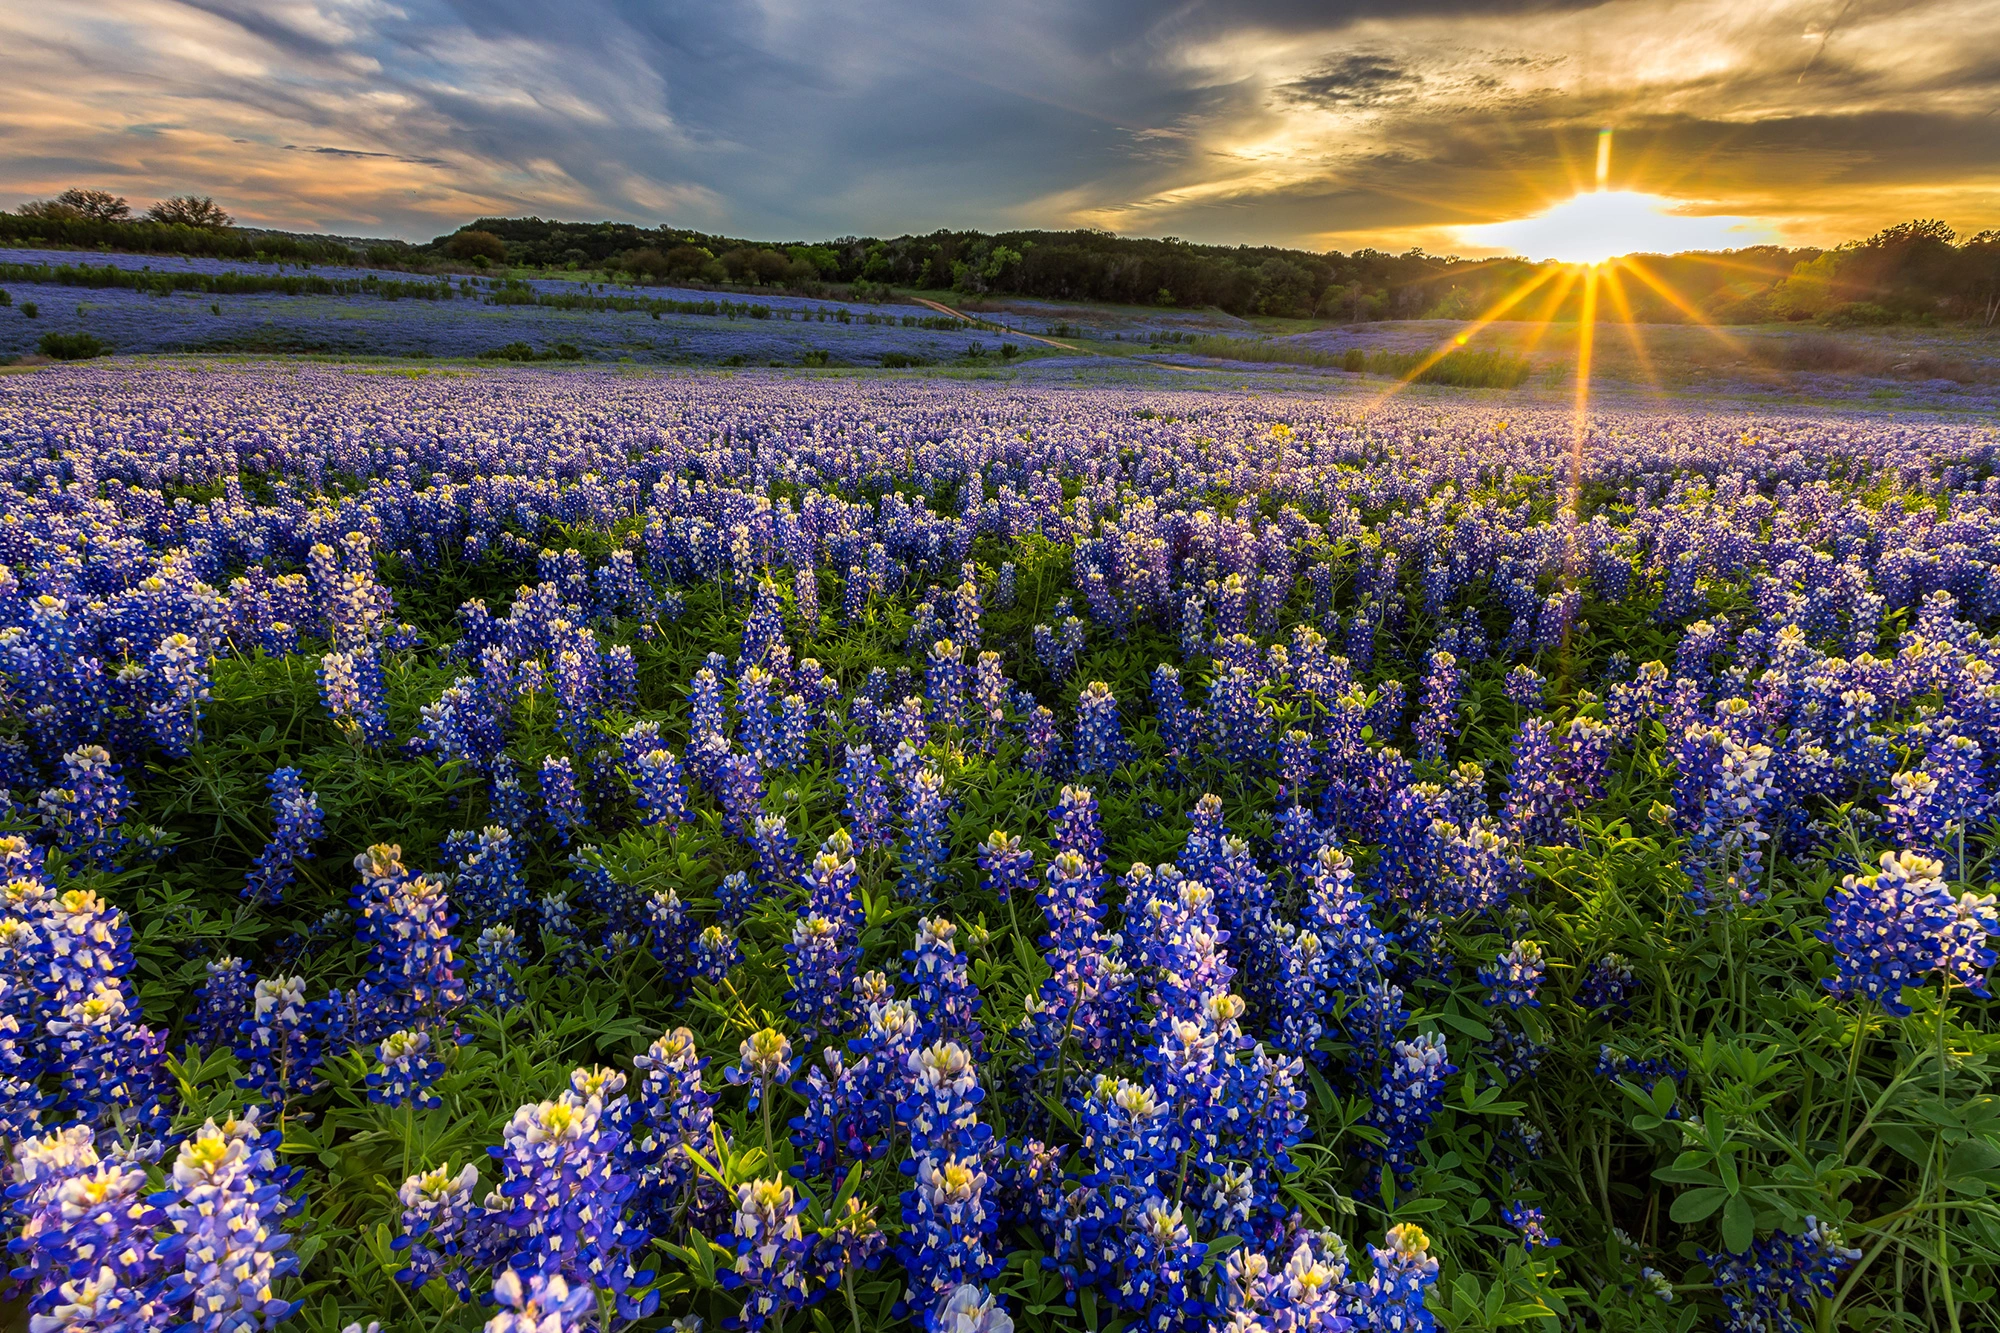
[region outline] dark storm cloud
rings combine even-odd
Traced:
[[[1603,123],[1619,127],[1619,163],[1690,196],[1768,206],[1788,188],[1832,190],[2000,177],[1995,63],[1978,0],[1835,0],[1778,5],[1401,2],[1034,0],[979,8],[914,0],[770,0],[750,5],[633,0],[102,0],[93,15],[0,29],[1,180],[28,194],[89,175],[132,192],[200,186],[259,219],[427,236],[485,210],[665,221],[779,238],[952,226],[1091,223],[1207,239],[1294,240],[1487,220],[1560,188]],[[1833,215],[1865,201],[1825,199],[1805,210]],[[1957,25],[1956,53],[1924,41]],[[1647,64],[1652,45],[1677,57]]]

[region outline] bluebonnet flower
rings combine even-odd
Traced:
[[[902,979],[916,991],[912,1006],[927,1039],[934,1040],[941,1036],[963,1045],[975,1063],[982,1058],[984,1034],[977,1016],[982,1003],[978,989],[971,981],[967,961],[956,945],[957,926],[942,917],[920,919],[914,947],[903,954],[907,965]]]
[[[1632,998],[1640,985],[1629,961],[1615,953],[1609,953],[1590,966],[1578,988],[1577,1001],[1588,1010],[1614,1008],[1622,1011],[1629,1010]]]
[[[287,1210],[273,1150],[278,1132],[264,1133],[254,1106],[243,1117],[219,1126],[211,1119],[182,1143],[171,1173],[172,1201],[163,1209],[176,1230],[158,1247],[160,1257],[181,1267],[163,1290],[164,1303],[189,1306],[193,1318],[187,1327],[200,1333],[223,1333],[260,1324],[267,1327],[288,1317],[298,1306],[274,1295],[276,1284],[297,1271],[298,1260],[290,1251],[290,1238],[279,1230]]]
[[[1446,1044],[1442,1034],[1433,1033],[1390,1043],[1380,1075],[1380,1085],[1372,1091],[1370,1111],[1365,1122],[1382,1132],[1384,1144],[1367,1146],[1364,1151],[1377,1158],[1401,1183],[1415,1172],[1417,1153],[1431,1120],[1443,1102],[1445,1079],[1457,1069],[1448,1062]]]
[[[784,946],[787,957],[786,972],[790,984],[785,996],[789,1013],[807,1041],[822,1031],[839,1032],[847,1023],[848,971],[860,954],[839,922],[817,914],[810,914],[794,923],[791,940]]]
[[[1166,745],[1170,764],[1178,772],[1178,765],[1194,761],[1198,745],[1200,718],[1187,705],[1178,669],[1169,664],[1161,663],[1155,667],[1151,680],[1151,698],[1162,741]]]
[[[1119,717],[1118,704],[1106,682],[1094,681],[1084,687],[1078,702],[1075,748],[1075,765],[1079,773],[1108,775],[1137,756],[1125,737]]]
[[[1783,1330],[1787,1333],[1806,1327],[1797,1316],[1811,1311],[1813,1298],[1834,1296],[1841,1276],[1861,1258],[1861,1250],[1843,1246],[1836,1230],[1808,1215],[1804,1230],[1795,1236],[1780,1232],[1753,1242],[1745,1254],[1698,1252],[1702,1262],[1712,1270],[1714,1287],[1719,1291],[1728,1317],[1723,1326],[1732,1333],[1760,1333],[1764,1330]]]
[[[469,1163],[456,1174],[446,1165],[409,1176],[397,1192],[402,1209],[399,1235],[391,1242],[393,1250],[408,1254],[408,1264],[396,1274],[397,1280],[417,1289],[441,1276],[462,1300],[470,1297],[469,1281],[458,1261],[474,1209],[471,1196],[478,1179],[477,1167]]]
[[[711,736],[726,738],[728,730],[722,695],[721,681],[716,671],[705,665],[696,671],[691,684],[689,736],[691,747]]]
[[[1245,1247],[1230,1251],[1221,1264],[1220,1311],[1226,1322],[1211,1326],[1221,1333],[1253,1333],[1257,1330],[1295,1329],[1298,1333],[1346,1333],[1355,1323],[1341,1312],[1351,1286],[1347,1274],[1347,1255],[1338,1237],[1327,1233],[1308,1233],[1299,1237],[1288,1261],[1278,1269],[1264,1253]]]
[[[1447,743],[1457,736],[1464,673],[1452,653],[1439,651],[1431,654],[1429,670],[1422,683],[1421,705],[1413,730],[1420,758],[1430,762],[1441,762],[1445,759]]]
[[[326,1085],[319,1072],[330,1015],[326,1001],[306,1002],[304,980],[298,977],[273,977],[255,983],[250,1014],[241,1027],[236,1054],[247,1070],[237,1086],[251,1089],[282,1111],[289,1111],[295,1099],[311,1093]]]
[[[1546,687],[1545,678],[1531,667],[1521,663],[1510,669],[1505,677],[1504,690],[1507,698],[1519,708],[1533,710],[1542,706]]]
[[[1211,685],[1208,709],[1209,723],[1216,743],[1231,763],[1252,770],[1261,765],[1270,743],[1268,734],[1269,712],[1258,696],[1258,684],[1251,672],[1242,666],[1232,666],[1216,676]]]
[[[730,971],[741,962],[741,953],[734,936],[719,925],[711,924],[697,935],[693,943],[693,974],[701,979],[717,984],[725,980]]]
[[[925,668],[925,694],[934,715],[947,728],[955,727],[962,716],[965,684],[965,670],[962,647],[951,638],[940,638],[929,645]]]
[[[1022,762],[1030,771],[1046,776],[1055,776],[1062,763],[1063,741],[1055,725],[1055,715],[1047,706],[1035,705],[1022,722],[1024,750]]]
[[[507,1228],[508,1268],[610,1289],[619,1295],[621,1309],[633,1309],[623,1293],[640,1275],[632,1270],[628,1251],[643,1238],[622,1224],[623,1208],[635,1185],[621,1166],[628,1137],[618,1124],[628,1109],[622,1096],[623,1074],[578,1069],[572,1076],[572,1086],[554,1100],[520,1105],[504,1130],[502,1146],[488,1150],[503,1172],[494,1221]]]
[[[572,1283],[561,1274],[532,1273],[525,1281],[515,1269],[507,1268],[494,1280],[493,1299],[501,1311],[486,1322],[485,1333],[586,1333],[599,1312],[596,1292],[586,1283]]]
[[[675,890],[669,889],[649,894],[642,909],[646,948],[661,966],[667,978],[675,982],[686,975],[687,957],[695,934],[691,917]],[[735,879],[742,877],[739,872],[728,878]]]
[[[637,1196],[654,1216],[666,1216],[679,1207],[700,1174],[685,1150],[709,1147],[715,1097],[704,1088],[703,1073],[709,1061],[699,1057],[692,1032],[684,1027],[666,1032],[650,1044],[647,1052],[634,1058],[634,1066],[643,1078],[638,1092],[634,1150],[637,1167]]]
[[[1689,838],[1684,863],[1692,884],[1687,896],[1699,911],[1716,906],[1731,908],[1763,900],[1764,845],[1770,838],[1767,819],[1781,797],[1774,783],[1772,746],[1756,741],[1745,741],[1725,726],[1690,726],[1674,747],[1677,822]],[[1740,699],[1717,706],[1719,713],[1741,720],[1749,706]]]
[[[1544,977],[1546,966],[1541,946],[1533,940],[1514,941],[1493,963],[1479,969],[1479,980],[1489,989],[1484,1001],[1489,1007],[1503,1006],[1509,1009],[1539,1007],[1537,991]]]
[[[26,1286],[28,1326],[36,1331],[147,1326],[163,1320],[174,1311],[164,1297],[166,1269],[155,1252],[155,1238],[167,1220],[151,1196],[144,1165],[127,1157],[100,1161],[86,1126],[69,1131],[19,1144],[15,1186],[9,1191],[26,1220],[12,1248],[24,1261],[14,1274]]]
[[[349,900],[359,917],[356,934],[369,946],[369,988],[386,1002],[388,1014],[410,1017],[425,1015],[427,1021],[448,1012],[464,999],[463,985],[456,976],[454,953],[457,942],[451,931],[457,920],[441,880],[409,872],[402,864],[400,847],[379,843],[354,859],[363,885]],[[362,1033],[358,1039],[375,1040],[374,1034]]]
[[[324,834],[324,819],[315,794],[305,787],[298,769],[283,767],[274,770],[267,780],[275,816],[272,835],[255,862],[241,896],[255,903],[274,904],[297,878],[296,862],[310,855],[313,846]]]
[[[791,771],[803,767],[806,761],[812,724],[808,706],[803,696],[796,694],[788,694],[781,700],[779,725],[769,760],[772,766],[781,770]]]
[[[559,844],[565,847],[570,845],[572,834],[588,824],[588,817],[576,785],[573,769],[567,756],[545,755],[540,764],[540,784],[545,817]]]
[[[364,646],[351,651],[331,650],[321,658],[319,677],[324,704],[344,735],[355,745],[379,749],[394,742],[395,736],[388,722],[386,688],[379,660],[373,646]]]
[[[733,1085],[748,1085],[752,1088],[750,1104],[753,1111],[767,1101],[770,1087],[788,1082],[797,1066],[789,1039],[772,1028],[766,1027],[746,1038],[740,1045],[738,1063],[724,1069],[724,1080]]]
[[[732,1263],[718,1271],[725,1288],[742,1295],[741,1327],[753,1333],[774,1322],[781,1322],[787,1309],[802,1308],[815,1296],[811,1260],[817,1237],[806,1237],[800,1224],[800,1211],[794,1189],[778,1177],[749,1181],[737,1187],[737,1202],[731,1238],[737,1255]]]
[[[847,794],[846,809],[846,830],[856,848],[864,852],[887,846],[889,817],[886,794],[880,767],[871,745],[847,746],[840,782]]]
[[[1023,848],[1020,837],[994,830],[978,848],[977,855],[986,889],[1003,903],[1009,901],[1016,893],[1031,888],[1034,882],[1034,853]]]
[[[909,1129],[912,1158],[970,1155],[991,1136],[991,1128],[978,1123],[978,1107],[984,1098],[970,1054],[963,1048],[947,1040],[908,1054],[906,1094],[896,1109],[896,1119]]]
[[[755,757],[760,767],[773,750],[775,738],[774,719],[772,715],[772,676],[762,666],[748,665],[737,679],[737,712],[739,719],[738,737],[745,752]]]
[[[526,1002],[515,975],[527,965],[518,936],[513,927],[504,924],[486,927],[477,938],[471,951],[471,980],[468,990],[468,1002],[499,1013]]]
[[[822,916],[838,924],[846,935],[858,937],[864,924],[863,909],[859,894],[859,871],[854,858],[855,845],[845,829],[837,829],[828,836],[808,870],[807,880],[809,913]]]
[[[1013,561],[1003,561],[997,574],[993,605],[997,609],[1007,609],[1013,606],[1016,596],[1016,567]]]
[[[442,851],[456,863],[450,885],[455,901],[466,906],[481,919],[508,923],[530,907],[530,897],[524,873],[521,845],[506,826],[489,824],[476,834],[456,829],[446,837]]]
[[[1615,1050],[1610,1044],[1600,1044],[1598,1057],[1592,1069],[1601,1078],[1630,1082],[1650,1096],[1660,1080],[1667,1079],[1679,1083],[1686,1079],[1686,1071],[1659,1057],[1637,1057]]]
[[[944,882],[943,864],[948,853],[946,848],[948,799],[944,793],[943,780],[935,771],[925,768],[917,772],[907,787],[903,836],[898,845],[898,858],[902,868],[902,884],[910,900],[922,903],[933,902]]]
[[[1104,842],[1099,820],[1098,806],[1090,789],[1077,786],[1064,786],[1052,815],[1056,826],[1053,840],[1058,851],[1077,853],[1100,884],[1104,868]]]
[[[162,638],[148,659],[148,683],[151,695],[146,721],[155,739],[166,753],[176,757],[187,757],[198,734],[202,703],[211,697],[207,657],[196,640],[184,633],[173,633]]]
[[[757,855],[757,877],[766,893],[782,893],[804,882],[806,875],[805,864],[797,849],[797,840],[788,832],[786,815],[780,814],[760,815],[756,818],[752,831],[751,841]]]
[[[1529,1250],[1561,1246],[1561,1240],[1548,1235],[1545,1228],[1545,1220],[1542,1209],[1523,1202],[1517,1202],[1501,1210],[1502,1221],[1520,1234],[1523,1245]]]
[[[202,1050],[211,1051],[230,1045],[244,1020],[249,1017],[256,978],[249,973],[243,960],[233,956],[225,956],[205,964],[206,979],[197,992],[196,1009],[188,1024],[189,1041]]]
[[[42,822],[57,849],[98,867],[110,867],[129,840],[119,825],[133,800],[110,753],[100,745],[85,745],[63,755],[64,779],[62,785],[41,792],[38,804]]]
[[[1000,1266],[987,1247],[997,1228],[997,1215],[984,1197],[990,1180],[976,1158],[924,1157],[915,1163],[915,1187],[904,1194],[902,1211],[905,1228],[896,1246],[907,1274],[906,1301],[928,1308],[964,1284],[981,1284],[998,1274]]]
[[[429,1032],[404,1030],[391,1033],[378,1047],[379,1067],[366,1076],[369,1100],[388,1105],[414,1104],[419,1107],[436,1107],[443,1103],[430,1089],[444,1072],[443,1063],[430,1056],[432,1042]]]
[[[525,835],[531,831],[535,822],[529,796],[507,757],[503,755],[496,762],[490,782],[490,799],[491,813],[496,821],[517,836]]]
[[[1369,1279],[1356,1290],[1353,1306],[1363,1327],[1385,1333],[1433,1333],[1436,1318],[1426,1309],[1426,1293],[1437,1279],[1438,1261],[1429,1254],[1429,1237],[1415,1224],[1403,1223],[1388,1228],[1385,1246],[1367,1246],[1373,1265]]]
[[[756,757],[746,753],[732,753],[720,761],[715,774],[715,786],[718,803],[722,808],[724,830],[734,836],[746,836],[760,813],[765,791],[761,770]]]
[[[1830,992],[1876,1001],[1890,1014],[1905,1015],[1911,1011],[1900,997],[1904,987],[1925,984],[1932,973],[1943,969],[1954,982],[1985,994],[1985,975],[1994,959],[1985,939],[2000,930],[1992,895],[1965,894],[1955,901],[1944,883],[1942,862],[1915,852],[1883,852],[1877,871],[1866,876],[1847,875],[1828,899],[1829,923],[1817,936],[1835,947],[1838,973],[1825,983]]]
[[[666,747],[655,747],[625,758],[624,771],[632,785],[645,825],[672,830],[685,820],[687,812],[687,795],[678,758]]]

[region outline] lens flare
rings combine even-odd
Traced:
[[[1670,253],[1741,248],[1769,239],[1768,230],[1746,217],[1685,213],[1686,202],[1658,195],[1628,190],[1600,190],[1577,195],[1529,218],[1459,227],[1456,234],[1462,243],[1518,254],[1532,259],[1589,264],[1636,253]]]

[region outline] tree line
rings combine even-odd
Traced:
[[[926,234],[774,243],[662,226],[485,217],[419,245],[385,241],[358,247],[333,238],[235,228],[227,211],[206,196],[174,195],[136,217],[125,199],[102,190],[76,188],[0,216],[0,243],[372,265],[409,270],[546,269],[614,273],[641,284],[779,289],[820,296],[837,287],[863,297],[892,288],[945,291],[967,298],[1014,295],[1053,300],[1222,310],[1231,314],[1342,321],[1476,317],[1525,288],[1533,289],[1508,316],[1553,319],[1578,317],[1582,286],[1523,259],[1474,260],[1422,251],[1317,252],[1283,247],[1200,244],[1175,238],[1120,237],[1100,230],[936,231]],[[1965,321],[1990,327],[2000,320],[2000,231],[1986,230],[1962,239],[1941,221],[1917,219],[1832,248],[1760,246],[1725,252],[1638,257],[1614,271],[1604,315],[1665,322],[1699,318],[1726,323],[1809,320],[1838,325]]]

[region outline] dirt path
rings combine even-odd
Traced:
[[[1026,333],[975,317],[928,298],[909,294],[906,299],[974,325],[1005,333],[1010,336],[1037,342],[1076,354],[1110,359],[1129,360],[1152,367],[1186,373],[1201,373],[1202,368],[1179,365],[1135,357],[1123,357],[1079,346],[1050,337]]]
[[[945,314],[965,321],[976,326],[987,327],[1010,336],[1037,342],[1074,353],[1086,355],[1104,355],[1099,353],[1048,337],[1006,328],[991,321],[986,321],[952,308],[942,303],[911,294],[907,299]]]

